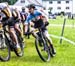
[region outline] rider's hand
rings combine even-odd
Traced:
[[[23,34],[27,36],[29,34],[26,32],[27,33]]]
[[[49,22],[45,22],[45,27],[49,25]]]
[[[26,36],[32,34],[29,32],[25,32],[25,34]]]

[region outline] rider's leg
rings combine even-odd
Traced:
[[[52,39],[51,39],[47,30],[45,30],[44,33],[49,40],[50,42],[50,46],[52,49],[52,53],[55,54],[56,54],[56,52],[53,46],[53,44]]]
[[[49,39],[51,44],[53,44],[52,39],[51,39],[49,34],[47,30],[44,31],[45,36]]]
[[[24,22],[22,22],[22,31],[24,35],[25,27]]]
[[[37,38],[37,35],[35,31],[34,33],[35,28],[33,31],[31,31],[34,38]]]
[[[21,30],[19,27],[20,26],[19,23],[15,23],[15,28],[21,36],[22,33]]]
[[[24,26],[24,33],[27,33],[28,27],[28,23],[25,23]]]
[[[15,44],[18,48],[19,47],[18,42],[18,40],[14,27],[15,24],[13,23],[10,24],[9,22],[9,30],[10,34],[12,37],[13,42],[15,42]]]
[[[20,36],[22,40],[22,42],[24,42],[23,35],[22,31],[20,27],[20,23],[18,22],[16,23],[15,24],[15,30],[17,30],[20,35]]]
[[[14,27],[10,27],[9,30],[10,34],[12,37],[12,39],[14,39],[15,44],[18,44],[17,36],[16,35]]]
[[[14,44],[16,48],[14,49],[19,53],[21,49],[20,48],[18,40],[14,27],[15,24],[14,19],[10,19],[12,20],[8,21],[9,30],[11,37],[12,35],[11,39],[13,40],[14,39],[13,43],[14,42],[16,43]]]
[[[52,42],[52,39],[50,37],[49,33],[48,33],[47,29],[45,29],[44,33],[46,36],[49,39],[50,42],[50,47],[52,48],[52,52],[53,54],[56,54],[56,52],[53,46],[53,42]],[[47,26],[50,23],[48,22],[46,17],[43,17],[43,22],[44,22],[45,26]],[[46,27],[45,27],[46,28]]]

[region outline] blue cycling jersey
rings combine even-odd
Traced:
[[[25,22],[25,23],[29,23],[32,19],[33,20],[37,19],[37,17],[43,15],[41,13],[35,10],[33,14],[29,14]]]

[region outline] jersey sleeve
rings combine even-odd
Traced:
[[[39,16],[43,14],[39,11],[36,11],[36,14],[40,15]]]

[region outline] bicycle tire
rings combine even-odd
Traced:
[[[45,40],[49,42],[47,43],[49,48],[51,57],[55,57],[53,55],[51,45],[50,47],[51,42],[47,37],[44,39],[47,39]]]
[[[45,56],[44,58],[40,51],[38,47],[39,46],[39,42],[38,39],[35,39],[35,46],[38,54],[41,59],[45,62],[51,61],[50,60],[51,56],[50,58],[50,52],[47,45],[46,45],[48,50],[46,51],[48,56],[46,60]],[[43,41],[43,43],[44,43],[44,42]]]
[[[4,50],[6,50],[5,48],[7,48],[7,51],[8,54],[7,55],[6,57],[0,55],[0,60],[5,62],[6,61],[10,60],[11,53],[9,52],[11,51],[9,46],[9,42],[7,38],[5,38],[5,45],[6,47],[2,48],[2,50],[0,49],[2,51],[3,50],[3,52],[2,53],[6,53],[6,52],[4,52]]]

